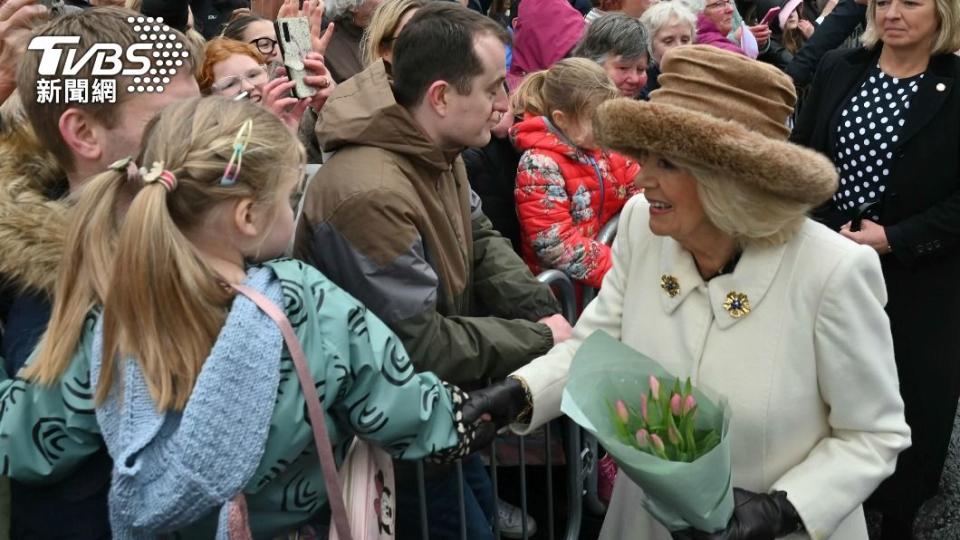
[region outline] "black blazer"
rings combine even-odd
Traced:
[[[819,64],[827,52],[837,48],[850,36],[859,25],[865,22],[866,7],[858,4],[853,0],[842,0],[817,28],[814,34],[800,49],[787,66],[785,72],[791,77],[798,88],[806,87],[812,80]]]
[[[893,148],[895,158],[879,208],[880,224],[885,226],[888,240],[897,259],[908,267],[946,257],[960,261],[960,127],[960,58],[952,54],[933,56],[913,100],[898,142]],[[790,140],[821,152],[832,160],[837,138],[836,128],[841,110],[868,75],[870,68],[877,64],[880,52],[879,47],[872,51],[863,48],[832,51],[824,57],[797,121]],[[830,201],[815,212],[814,217],[835,229],[848,221],[850,216],[836,210]]]

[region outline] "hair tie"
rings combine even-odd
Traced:
[[[178,184],[176,176],[170,171],[164,168],[164,163],[161,161],[156,161],[149,170],[142,167],[139,172],[145,184],[156,182],[161,183],[168,192],[174,191]]]
[[[222,186],[230,186],[235,184],[240,173],[242,162],[242,156],[249,142],[252,131],[252,120],[248,119],[242,125],[235,137],[233,145],[233,152],[221,178],[219,184]]]

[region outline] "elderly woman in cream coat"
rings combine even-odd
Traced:
[[[599,329],[658,361],[671,373],[728,398],[731,406],[732,476],[737,508],[726,530],[711,536],[699,531],[675,532],[675,537],[756,540],[778,537],[853,540],[868,539],[862,503],[894,469],[898,453],[909,446],[910,434],[898,388],[889,323],[884,311],[885,289],[877,252],[845,239],[805,217],[806,211],[834,194],[838,177],[832,164],[821,155],[788,143],[786,123],[795,99],[792,81],[774,68],[709,46],[683,46],[670,51],[662,62],[661,88],[647,102],[619,99],[603,105],[593,123],[600,144],[643,161],[639,182],[646,196],[632,199],[623,211],[613,251],[614,261],[597,299],[586,308],[571,338],[493,387],[471,394],[479,408],[524,433],[559,415],[569,365],[583,340]],[[668,539],[672,535],[641,508],[642,489],[620,473],[601,534],[601,539]]]

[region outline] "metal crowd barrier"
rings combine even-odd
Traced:
[[[571,420],[564,417],[562,421],[567,427],[564,440],[568,516],[563,538],[567,540],[578,540],[583,514],[584,481],[595,468],[593,461],[596,452],[581,448],[581,428]],[[573,325],[578,317],[575,287],[569,277],[557,270],[548,270],[538,275],[538,280],[552,287],[561,303],[563,316]],[[553,459],[551,426],[548,422],[544,426],[547,511],[546,523],[542,524],[537,534],[538,538],[555,539],[555,506],[553,484]],[[522,520],[522,539],[529,539],[528,508],[526,470],[525,437],[519,437],[519,473]],[[423,462],[418,462],[416,469],[418,488],[422,540],[430,540],[426,495],[425,478]],[[496,518],[499,504],[497,442],[491,446],[490,459],[490,472],[495,499],[494,518],[494,532],[497,538],[501,537]],[[464,483],[462,464],[459,460],[456,464],[457,477],[460,539],[467,540],[465,501],[463,497]]]
[[[606,504],[601,501],[598,494],[599,476],[599,467],[592,467],[585,481],[585,504],[594,515],[603,515],[606,511]],[[612,245],[615,238],[620,219],[620,213],[607,222],[598,234],[597,240],[607,245]],[[600,455],[596,438],[586,433],[583,436],[584,449],[598,460]],[[598,293],[598,289],[590,287],[584,288],[582,297],[584,307],[595,299]]]

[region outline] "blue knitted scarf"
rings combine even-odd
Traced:
[[[279,381],[282,336],[276,324],[244,295],[237,295],[224,326],[200,373],[183,413],[159,412],[137,363],[132,357],[124,360],[107,399],[95,412],[114,465],[109,500],[110,519],[115,539],[152,538],[159,534],[179,530],[220,507],[217,539],[227,539],[227,502],[243,488],[253,475],[263,455]],[[257,267],[248,272],[246,284],[265,295],[279,306],[283,306],[281,286],[269,268]],[[102,317],[96,325],[92,352],[91,371],[94,387],[98,383],[102,351]]]

